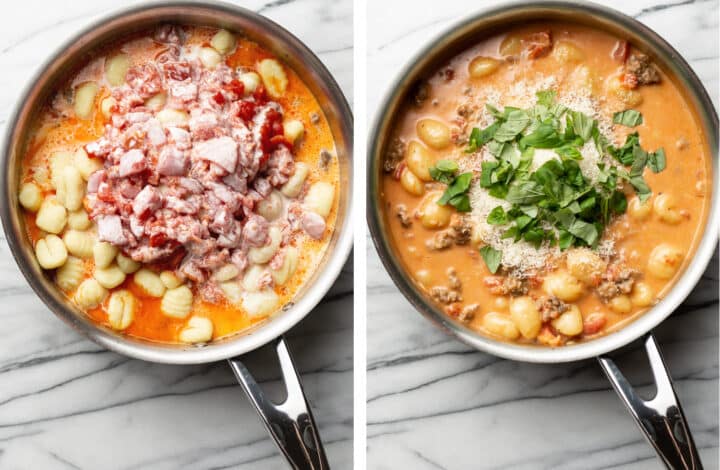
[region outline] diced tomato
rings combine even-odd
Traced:
[[[397,165],[393,174],[393,178],[396,180],[400,180],[402,174],[407,165],[406,164],[404,160]]]
[[[107,182],[101,182],[98,188],[97,195],[98,199],[105,202],[113,203],[115,202],[115,198],[113,194],[113,190]]]
[[[232,93],[236,95],[236,100],[243,96],[244,92],[244,84],[237,79],[233,79],[231,82],[224,87],[227,91]]]
[[[638,79],[636,75],[630,72],[627,72],[622,75],[621,79],[621,83],[624,87],[629,89],[633,89],[637,88],[638,84]]]
[[[266,103],[268,99],[267,97],[267,93],[265,87],[262,85],[258,85],[253,93],[253,96],[255,100],[258,104],[262,104]]]
[[[583,333],[586,335],[593,335],[597,333],[606,325],[607,319],[604,313],[599,312],[595,312],[590,314],[585,318],[583,328]]]
[[[149,243],[151,247],[157,247],[162,245],[167,241],[167,237],[165,233],[161,232],[157,232],[150,235],[149,239]]]
[[[237,115],[245,121],[250,121],[255,114],[256,104],[255,102],[247,101],[239,101],[239,109]]]
[[[630,47],[629,48],[629,43],[625,40],[619,40],[615,45],[611,53],[611,58],[621,63],[625,62],[628,56]]]
[[[547,54],[553,46],[552,37],[550,31],[544,31],[532,34],[525,39],[523,39],[527,53],[527,57],[531,59],[537,59]]]
[[[217,104],[222,105],[226,102],[225,97],[222,92],[218,91],[214,96],[213,94],[213,99]]]

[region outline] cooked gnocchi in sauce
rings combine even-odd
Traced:
[[[235,333],[258,323],[290,303],[323,254],[334,228],[337,202],[338,169],[333,139],[326,119],[312,93],[292,70],[257,44],[228,31],[194,26],[166,25],[109,45],[59,88],[42,112],[27,146],[18,201],[25,211],[27,230],[40,266],[49,272],[70,301],[96,321],[125,334],[161,342],[203,343]]]
[[[589,340],[617,329],[653,306],[670,288],[690,258],[703,229],[711,197],[710,153],[698,118],[679,84],[647,56],[623,39],[583,25],[550,23],[527,25],[487,38],[449,61],[417,85],[396,119],[393,137],[384,152],[380,199],[394,248],[414,283],[445,313],[475,331],[499,340],[554,347]]]

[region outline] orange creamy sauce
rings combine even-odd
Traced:
[[[146,35],[104,48],[101,56],[93,60],[62,88],[53,99],[54,106],[47,108],[38,118],[36,129],[28,143],[22,170],[23,182],[48,181],[50,173],[49,158],[55,151],[75,149],[103,135],[106,119],[100,111],[101,100],[111,94],[109,88],[102,84],[95,100],[95,109],[90,120],[81,120],[73,116],[71,104],[65,98],[62,90],[69,89],[83,82],[102,79],[105,58],[123,52],[131,57],[131,66],[150,60],[165,49]],[[293,153],[296,162],[305,162],[310,169],[306,182],[306,187],[317,181],[324,181],[335,186],[335,202],[326,220],[327,228],[322,241],[296,235],[288,244],[298,247],[297,270],[284,285],[273,287],[280,298],[279,306],[289,304],[323,255],[335,226],[339,185],[339,170],[336,158],[332,158],[326,170],[320,168],[319,153],[324,149],[335,155],[335,146],[328,122],[313,94],[293,70],[284,65],[288,81],[286,92],[281,98],[272,98],[282,106],[284,118],[301,120],[305,129],[304,137],[294,146]],[[127,288],[136,296],[139,305],[133,321],[122,333],[160,342],[176,342],[179,333],[191,316],[207,317],[213,322],[213,340],[234,334],[264,320],[268,317],[251,317],[240,307],[224,300],[220,303],[210,303],[195,295],[192,310],[185,319],[170,318],[160,311],[161,299],[148,296],[132,281],[133,275],[128,275],[124,283],[109,292]],[[260,60],[275,57],[259,45],[237,35],[237,46],[234,52],[224,58],[227,65],[255,71]],[[183,27],[188,36],[185,45],[208,46],[217,29],[198,27]],[[35,224],[35,214],[25,211],[25,218],[27,233],[33,245],[45,235]],[[86,312],[95,322],[108,326],[106,298],[102,305]],[[85,261],[85,277],[92,277],[94,262],[90,259]],[[44,191],[45,196],[55,193],[46,182]],[[309,117],[314,114],[320,117],[314,124]],[[66,292],[68,299],[72,298],[74,292]],[[57,109],[69,111],[58,113]]]
[[[711,152],[701,131],[700,121],[684,97],[682,89],[663,70],[661,83],[636,88],[643,101],[638,105],[628,106],[607,89],[608,78],[617,74],[621,66],[610,54],[618,39],[607,33],[579,25],[551,23],[516,28],[483,41],[452,59],[429,78],[429,97],[419,106],[408,103],[396,119],[394,136],[408,143],[414,141],[421,142],[416,130],[418,119],[434,118],[451,126],[468,88],[480,89],[484,87],[505,88],[524,80],[547,76],[555,76],[559,94],[576,86],[576,68],[586,65],[593,75],[592,94],[608,114],[630,108],[641,111],[645,122],[634,129],[615,125],[619,144],[623,144],[626,134],[638,130],[643,148],[649,151],[664,147],[667,157],[667,169],[657,174],[645,169],[643,176],[654,193],[649,205],[659,194],[670,193],[685,216],[678,225],[663,223],[655,212],[645,221],[633,220],[627,213],[618,217],[605,231],[603,237],[613,236],[616,251],[625,255],[625,264],[640,271],[642,281],[650,285],[657,298],[662,298],[685,268],[702,234],[711,198]],[[447,267],[454,267],[462,284],[462,305],[479,304],[479,309],[466,327],[501,340],[483,327],[483,317],[489,312],[497,312],[509,316],[509,296],[493,295],[482,281],[491,275],[473,243],[462,246],[453,245],[443,250],[430,250],[424,244],[437,232],[423,227],[416,216],[410,228],[402,227],[395,211],[398,204],[404,204],[411,218],[425,196],[410,195],[390,173],[382,176],[380,200],[394,247],[404,267],[418,287],[428,295],[432,286],[448,286]],[[564,63],[550,54],[535,60],[521,58],[516,62],[504,62],[494,74],[481,78],[471,78],[467,67],[473,58],[481,56],[503,59],[499,52],[500,45],[510,35],[521,37],[536,31],[552,31],[554,43],[569,41],[583,52],[584,58],[578,62]],[[607,319],[604,328],[597,334],[562,339],[564,344],[595,337],[620,328],[648,309],[634,306],[629,313],[615,313],[588,289],[576,303],[585,319],[591,312],[603,312]],[[681,250],[686,258],[672,279],[660,279],[648,274],[646,268],[651,251],[661,242],[670,242]],[[465,148],[464,142],[459,148],[453,144],[444,150],[434,150],[425,144],[433,160],[452,158]],[[430,182],[424,184],[426,195],[430,189],[444,190],[446,185]],[[546,294],[537,286],[528,293],[534,299]],[[634,196],[632,189],[625,188],[629,203]],[[452,80],[446,80],[446,70],[455,72]],[[681,149],[675,144],[683,138],[687,145]],[[518,342],[535,343],[520,336]],[[500,107],[514,103],[492,103]],[[471,121],[469,127],[483,127]]]

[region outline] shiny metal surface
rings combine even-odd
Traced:
[[[653,335],[649,334],[645,339],[644,344],[652,372],[657,393],[651,400],[645,400],[637,395],[628,381],[611,358],[604,356],[598,358],[600,365],[648,441],[652,445],[667,468],[675,470],[699,470],[703,468],[693,439],[672,383],[669,372]]]
[[[141,4],[115,12],[97,21],[59,47],[47,62],[41,66],[23,94],[19,97],[17,107],[10,116],[0,162],[4,177],[0,181],[0,214],[9,246],[22,272],[35,292],[58,317],[102,346],[128,356],[154,362],[182,364],[195,364],[227,359],[255,349],[278,337],[302,319],[322,298],[338,276],[352,247],[352,230],[349,215],[352,209],[352,115],[343,94],[326,68],[310,50],[289,32],[266,18],[243,8],[221,2],[176,0]],[[33,116],[58,84],[89,59],[97,46],[129,33],[164,23],[175,22],[223,27],[238,32],[275,53],[301,77],[317,98],[329,122],[336,144],[340,170],[340,188],[337,224],[326,254],[312,277],[290,305],[266,321],[248,330],[201,347],[194,346],[162,344],[125,336],[96,324],[68,302],[37,263],[27,236],[17,196],[19,181],[19,164]]]
[[[699,458],[666,369],[652,335],[645,342],[659,392],[654,400],[640,401],[606,354],[644,336],[673,312],[689,294],[700,278],[716,249],[720,224],[720,202],[718,186],[718,117],[710,99],[699,79],[678,52],[653,31],[639,22],[619,12],[592,3],[565,1],[536,1],[527,3],[512,3],[475,13],[459,22],[431,41],[398,73],[398,77],[382,104],[368,142],[368,177],[367,216],[371,235],[380,258],[396,285],[417,310],[437,326],[471,346],[491,354],[513,360],[541,363],[561,363],[597,357],[617,391],[664,463],[672,468],[702,468]],[[379,198],[383,154],[397,115],[411,90],[427,74],[454,55],[508,25],[540,20],[561,20],[589,25],[628,39],[633,45],[652,57],[657,64],[685,88],[687,101],[695,108],[712,153],[712,202],[701,241],[683,274],[664,298],[650,310],[628,325],[601,338],[584,343],[556,348],[526,346],[496,341],[471,330],[446,315],[431,303],[412,281],[395,255],[386,227]]]
[[[720,202],[718,187],[718,117],[710,99],[700,81],[677,51],[650,29],[632,18],[594,3],[557,1],[537,1],[524,3],[513,3],[474,13],[431,40],[398,72],[396,80],[380,106],[368,143],[368,171],[367,218],[372,238],[384,266],[399,289],[417,310],[437,326],[475,348],[505,358],[527,362],[550,363],[568,362],[595,357],[621,347],[644,335],[671,314],[687,296],[700,278],[715,250],[720,222]],[[632,44],[650,55],[660,67],[684,85],[689,103],[696,109],[713,155],[712,170],[712,201],[702,238],[688,266],[668,294],[653,308],[619,330],[589,342],[556,348],[547,348],[519,345],[498,341],[482,336],[447,316],[427,299],[406,273],[388,237],[379,196],[382,167],[381,160],[397,115],[410,91],[422,78],[451,57],[487,36],[511,24],[524,23],[539,20],[561,20],[585,24],[603,29],[630,40]]]
[[[228,361],[236,377],[249,397],[270,434],[292,468],[296,469],[319,470],[329,469],[329,465],[300,381],[285,340],[281,337],[273,341],[281,369],[282,377],[286,387],[287,396],[284,402],[276,404],[271,401],[256,382],[240,357],[228,359]]]

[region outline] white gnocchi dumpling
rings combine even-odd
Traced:
[[[164,285],[169,289],[175,288],[182,285],[182,280],[175,275],[172,271],[166,270],[160,273],[160,278]]]
[[[202,343],[211,340],[213,332],[213,325],[211,320],[205,317],[192,316],[188,321],[185,327],[179,332],[179,340],[185,343],[195,344],[196,343]]]
[[[55,280],[57,285],[64,291],[68,292],[78,287],[84,276],[84,262],[79,258],[72,256],[68,256],[65,262],[56,272],[56,276]]]
[[[266,267],[255,264],[248,268],[245,273],[242,279],[242,288],[246,291],[254,292],[260,290],[261,280],[266,276],[268,271]]]
[[[570,273],[586,284],[593,285],[600,279],[600,277],[607,267],[607,263],[601,259],[598,254],[587,248],[575,248],[567,251],[566,260],[567,267]]]
[[[23,208],[31,212],[37,212],[39,209],[43,201],[42,193],[39,187],[33,182],[29,182],[22,185],[19,192],[18,199]]]
[[[63,204],[68,211],[76,211],[81,208],[84,196],[85,184],[79,170],[71,165],[65,167],[62,172],[60,183],[56,191],[57,200]]]
[[[298,120],[289,120],[284,122],[283,126],[283,130],[284,136],[290,143],[294,144],[304,136],[304,126],[302,122]]]
[[[133,282],[139,287],[148,295],[152,297],[161,297],[165,294],[166,288],[159,275],[152,271],[146,268],[143,268],[134,273]]]
[[[129,274],[134,273],[140,269],[141,264],[126,256],[119,252],[116,258],[116,262],[118,266],[124,273]]]
[[[48,196],[42,203],[37,213],[35,222],[38,227],[48,233],[57,234],[61,232],[65,226],[67,221],[67,209],[54,198]]]
[[[63,236],[63,240],[67,248],[68,252],[75,256],[82,258],[92,258],[94,254],[93,250],[95,243],[95,238],[92,233],[86,231],[68,230]]]
[[[548,294],[566,302],[573,302],[579,299],[584,294],[584,288],[579,279],[563,270],[558,271],[548,274],[543,281],[543,290]]]
[[[93,247],[93,259],[97,268],[107,268],[114,261],[119,251],[117,247],[105,241],[97,241]]]
[[[87,309],[94,308],[101,304],[109,292],[94,278],[90,278],[85,280],[80,284],[73,297],[76,304],[83,309]]]
[[[511,318],[524,338],[533,339],[538,336],[542,325],[542,317],[533,300],[527,296],[522,296],[516,298],[511,301],[509,308]]]
[[[279,217],[282,213],[283,207],[283,199],[279,191],[273,190],[267,197],[259,202],[256,206],[257,213],[269,221],[272,221]]]
[[[239,74],[239,81],[243,83],[244,87],[244,93],[249,94],[253,93],[257,88],[261,81],[260,77],[257,73],[253,72],[247,72]]]
[[[682,219],[681,213],[678,207],[676,198],[670,194],[665,193],[663,194],[659,194],[655,199],[653,205],[654,212],[657,214],[661,221],[671,225],[674,225],[680,223]]]
[[[236,43],[236,39],[234,35],[230,32],[221,28],[212,38],[211,41],[211,46],[221,54],[227,54],[235,49]]]
[[[225,296],[228,301],[232,304],[236,305],[240,305],[242,301],[242,297],[243,291],[238,281],[227,281],[223,282],[220,282],[219,285]]]
[[[555,329],[562,334],[568,336],[576,336],[583,332],[584,327],[582,314],[577,305],[571,304],[568,309],[552,321],[552,324]]]
[[[288,197],[293,198],[297,197],[301,191],[309,172],[309,168],[304,162],[296,162],[295,166],[295,170],[286,183],[281,187],[280,192]]]
[[[205,68],[209,69],[213,69],[217,67],[222,61],[222,56],[215,49],[208,47],[201,47],[198,52],[198,56]]]
[[[63,169],[74,164],[74,153],[65,151],[59,151],[52,154],[49,159],[49,164],[52,187],[57,190],[63,173]]]
[[[68,252],[64,243],[57,235],[49,234],[45,238],[38,240],[35,246],[35,255],[40,266],[45,269],[53,269],[61,266],[68,260]]]
[[[275,99],[282,97],[286,90],[288,84],[288,80],[285,72],[281,64],[276,59],[263,59],[258,65],[258,71],[269,96]]]
[[[113,86],[122,86],[125,82],[127,72],[130,66],[130,56],[121,53],[107,59],[105,63],[105,75],[109,84]]]
[[[90,158],[85,150],[81,146],[74,154],[73,161],[73,165],[79,172],[82,178],[86,181],[89,179],[90,175],[103,168],[103,161],[98,158]]]
[[[272,314],[277,309],[279,302],[279,296],[271,289],[264,289],[256,292],[247,292],[243,294],[242,306],[251,317],[266,316]]]
[[[92,110],[93,112],[95,98],[99,89],[97,83],[93,82],[87,82],[78,86],[75,91],[74,102],[74,111],[76,116],[81,119],[86,120],[92,116]]]
[[[157,112],[161,110],[165,105],[167,101],[167,93],[161,92],[149,98],[145,102],[145,106],[150,109]]]
[[[183,111],[167,108],[163,109],[156,114],[156,117],[159,121],[164,127],[187,127],[189,121],[189,117],[188,113]]]
[[[161,310],[164,315],[175,318],[184,318],[189,314],[192,309],[193,295],[191,291],[188,287],[183,285],[166,291],[162,297],[161,306]]]
[[[449,146],[451,142],[451,136],[450,129],[444,122],[429,118],[418,120],[416,127],[417,135],[425,144],[434,149],[441,150]]]
[[[304,202],[305,207],[323,217],[326,218],[331,211],[334,200],[335,189],[333,185],[329,183],[320,181],[311,185],[305,197]]]
[[[89,229],[92,225],[87,213],[82,209],[68,213],[67,216],[67,225],[70,229],[77,230],[85,230]]]
[[[239,269],[233,264],[226,264],[216,270],[213,274],[213,279],[219,282],[223,282],[228,281],[234,279],[238,277],[240,273]]]
[[[117,287],[125,281],[126,275],[116,264],[105,268],[100,268],[96,267],[94,271],[94,277],[104,288],[111,289]]]
[[[107,306],[108,320],[112,328],[119,330],[123,330],[130,326],[135,317],[135,314],[139,304],[134,295],[128,290],[123,289],[112,293],[110,296]]]
[[[282,265],[276,270],[271,268],[271,274],[275,284],[279,286],[285,284],[291,277],[297,269],[298,259],[298,250],[293,246],[288,246],[284,251]]]
[[[662,279],[670,279],[676,273],[683,261],[683,253],[679,248],[667,243],[661,243],[652,250],[647,265],[648,272],[655,277]]]
[[[500,313],[490,311],[482,319],[482,326],[491,333],[508,340],[515,340],[521,335],[517,327],[513,321],[505,315]]]
[[[253,247],[248,250],[248,260],[254,264],[266,264],[276,253],[282,240],[282,233],[280,228],[276,226],[271,226],[268,231],[269,242],[265,246],[259,247]]]
[[[108,119],[111,117],[113,109],[117,106],[117,100],[111,96],[108,96],[101,101],[100,105],[100,109],[103,116]]]

